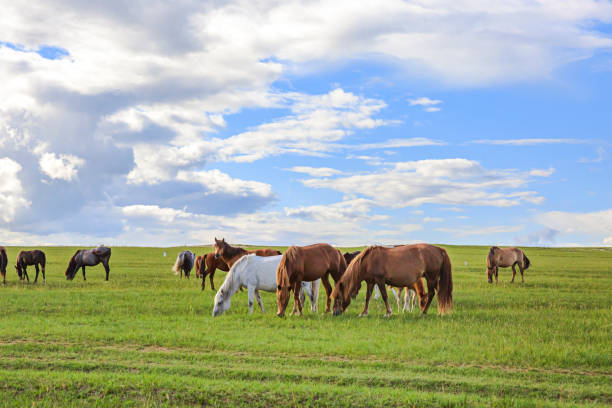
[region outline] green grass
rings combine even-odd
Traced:
[[[525,249],[533,265],[525,275],[526,282],[510,284],[511,270],[500,270],[500,285],[488,285],[483,264],[488,248],[445,246],[453,262],[454,304],[452,315],[438,317],[435,300],[428,317],[415,313],[398,314],[393,303],[394,316],[385,319],[382,301],[373,301],[368,318],[357,317],[363,306],[363,291],[342,317],[306,312],[303,317],[276,318],[276,294],[262,294],[267,313],[248,315],[246,291],[236,295],[228,312],[219,318],[211,318],[214,294],[209,287],[201,293],[198,279],[181,280],[170,271],[177,253],[185,248],[113,248],[110,282],[105,282],[102,265],[88,268],[86,283],[78,273],[74,281],[66,281],[63,275],[68,259],[76,248],[60,247],[41,248],[47,253],[47,285],[20,283],[11,264],[21,248],[8,247],[10,261],[6,286],[0,289],[0,406],[161,406],[366,406],[589,406],[612,405],[612,249]],[[218,288],[226,273],[218,271],[215,281]],[[188,248],[200,254],[211,250],[207,248]],[[324,309],[324,292],[321,288],[320,311]]]

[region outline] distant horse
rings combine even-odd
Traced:
[[[85,270],[85,266],[94,266],[102,262],[106,272],[106,281],[110,280],[109,279],[110,268],[108,263],[111,255],[111,249],[104,246],[100,246],[96,248],[88,250],[80,249],[82,250],[77,250],[70,260],[65,273],[67,280],[73,280],[79,268],[82,268],[83,279],[86,280]]]
[[[0,273],[2,276],[3,280],[3,284],[6,284],[6,268],[8,263],[8,259],[7,255],[6,250],[4,247],[0,246]]]
[[[229,269],[228,265],[220,258],[216,258],[214,252],[209,253],[201,256],[196,257],[196,277],[201,278],[202,280],[202,290],[206,289],[205,288],[205,279],[208,274],[209,276],[210,283],[213,291],[215,290],[214,283],[214,275],[217,269],[227,272]]]
[[[276,280],[276,271],[281,260],[281,255],[267,257],[263,257],[252,254],[248,254],[235,262],[226,276],[225,280],[216,295],[214,300],[213,317],[220,315],[230,308],[231,304],[231,297],[242,287],[246,287],[248,292],[249,313],[253,312],[254,297],[257,301],[263,313],[265,310],[258,290],[270,292],[275,292],[277,287]],[[302,282],[302,290],[299,292],[305,292],[311,300],[313,311],[316,304],[316,297],[310,283]]]
[[[522,282],[524,283],[523,271],[530,267],[531,264],[529,259],[525,255],[522,250],[514,247],[503,249],[495,246],[490,248],[490,250],[486,260],[487,267],[486,271],[489,283],[492,283],[492,278],[495,274],[495,283],[498,284],[498,267],[512,267],[512,271],[513,271],[511,283],[513,283],[515,278],[516,273],[515,266],[518,265],[521,275]]]
[[[195,256],[190,250],[186,250],[179,253],[172,269],[177,276],[180,271],[180,277],[182,278],[184,272],[186,278],[189,279],[191,270],[193,268],[195,261]]]
[[[355,251],[351,252],[346,252],[342,255],[345,259],[346,264],[349,265],[352,260],[358,255],[362,252],[360,251]]]
[[[240,247],[234,247],[228,244],[225,239],[219,240],[215,237],[215,243],[213,247],[215,258],[223,260],[229,268],[239,259],[243,256],[252,253],[264,257],[281,255],[280,251],[274,249],[268,248],[253,250],[246,250]]]
[[[290,297],[290,292],[294,291],[294,306],[292,314],[296,312],[296,306],[299,315],[302,315],[302,305],[300,300],[299,291],[302,281],[311,282],[321,278],[327,296],[325,313],[330,310],[330,297],[332,289],[329,280],[330,273],[335,283],[339,280],[346,268],[346,262],[341,252],[326,243],[321,243],[302,247],[296,246],[290,246],[283,255],[277,270],[277,303],[278,309],[277,316],[283,317]]]
[[[42,270],[43,283],[44,281],[46,283],[45,269],[46,257],[43,251],[38,250],[34,250],[30,251],[20,251],[17,257],[15,266],[17,273],[21,280],[27,279],[29,283],[29,277],[27,273],[27,265],[34,265],[36,270],[36,274],[35,278],[34,283],[36,283],[39,275],[39,263]]]
[[[352,295],[358,292],[362,281],[366,281],[367,287],[365,307],[360,316],[367,316],[369,309],[369,304],[374,285],[378,286],[387,310],[386,316],[390,316],[392,312],[388,302],[385,283],[396,287],[404,287],[412,285],[422,277],[426,277],[428,289],[427,302],[423,308],[423,314],[426,314],[437,288],[438,294],[438,307],[439,313],[443,314],[452,308],[452,288],[453,290],[451,263],[446,251],[442,248],[426,244],[418,244],[388,248],[377,246],[372,246],[367,248],[351,262],[342,278],[337,282],[332,295],[334,302],[334,315],[342,314],[350,304]]]

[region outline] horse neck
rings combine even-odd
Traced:
[[[241,278],[241,272],[240,274],[242,268],[235,268],[231,269],[226,278],[220,289],[221,292],[225,294],[226,298],[230,297],[239,290],[240,286]]]
[[[238,247],[233,247],[227,244],[224,252],[224,256],[222,256],[223,261],[230,267],[239,259],[243,256],[247,254],[248,252],[242,248]]]

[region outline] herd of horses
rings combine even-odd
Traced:
[[[217,269],[228,272],[214,299],[213,316],[218,316],[230,308],[232,295],[243,288],[248,290],[249,310],[252,314],[254,301],[265,311],[259,291],[275,292],[277,297],[277,315],[283,318],[293,291],[294,302],[292,314],[302,315],[304,302],[307,295],[313,312],[317,311],[319,287],[323,285],[326,295],[325,312],[333,311],[333,316],[344,313],[365,282],[366,286],[365,304],[361,316],[367,316],[373,291],[377,286],[386,308],[386,317],[393,313],[388,300],[387,290],[388,286],[396,298],[399,310],[412,310],[417,296],[421,313],[426,314],[434,297],[438,297],[438,313],[444,314],[452,310],[453,286],[451,261],[445,249],[429,244],[397,245],[392,247],[380,246],[370,246],[361,251],[343,253],[329,244],[321,243],[305,246],[291,246],[282,254],[278,250],[267,248],[249,251],[239,247],[233,247],[224,240],[215,238],[213,252],[198,257],[190,251],[180,252],[173,267],[175,274],[189,278],[191,270],[195,267],[196,277],[202,279],[201,288],[205,290],[205,280],[208,275],[211,287],[215,291],[213,278]],[[524,272],[531,264],[521,249],[491,247],[486,259],[486,272],[489,283],[498,282],[498,267],[512,267],[512,283],[515,278],[517,265],[524,283]],[[85,267],[102,263],[106,272],[106,280],[109,281],[111,249],[103,245],[96,248],[77,250],[69,261],[65,273],[66,279],[72,280],[80,268],[86,281]],[[46,256],[41,250],[20,251],[14,264],[20,280],[29,280],[27,266],[34,266],[36,270],[35,284],[41,270],[44,283]],[[8,261],[6,249],[0,246],[0,273],[5,284]],[[404,290],[404,305],[402,309],[400,296]],[[334,282],[334,288],[329,281],[330,275]],[[422,282],[424,277],[428,290]]]

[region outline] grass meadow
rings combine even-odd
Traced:
[[[8,247],[7,285],[0,289],[0,406],[238,406],[259,407],[282,406],[476,406],[499,407],[530,406],[610,406],[612,402],[612,249],[593,248],[569,249],[525,248],[533,266],[525,274],[526,283],[510,283],[511,269],[501,269],[499,285],[487,284],[484,262],[488,247],[445,246],[453,262],[454,304],[452,315],[438,317],[436,300],[426,317],[416,312],[399,315],[393,302],[393,316],[385,319],[383,302],[373,300],[368,318],[360,318],[365,289],[340,318],[323,313],[325,298],[322,287],[318,315],[306,308],[304,317],[277,318],[275,293],[262,294],[267,313],[248,314],[247,291],[236,294],[226,315],[212,319],[213,293],[208,285],[203,293],[196,277],[181,280],[170,271],[177,253],[186,248],[112,248],[110,281],[105,283],[103,266],[88,267],[86,283],[79,272],[73,281],[66,281],[63,272],[76,247],[40,247],[47,255],[47,284],[20,283],[12,265],[20,248]],[[214,281],[218,289],[226,274],[218,270]],[[198,255],[210,251],[210,247],[188,247]]]

